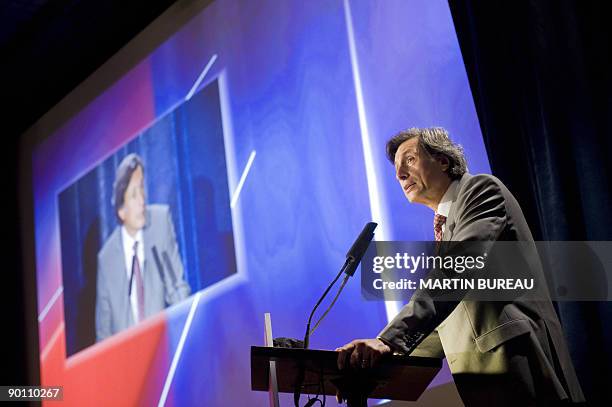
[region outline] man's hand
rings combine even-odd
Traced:
[[[392,352],[391,348],[379,339],[357,339],[335,350],[339,352],[337,361],[338,369],[342,370],[349,365],[354,368],[369,368],[374,366],[382,356]]]

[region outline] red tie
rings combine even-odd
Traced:
[[[433,225],[434,227],[434,232],[435,240],[437,241],[441,241],[442,237],[442,226],[446,221],[447,217],[436,213],[434,217]]]
[[[134,254],[132,262],[132,271],[135,277],[136,282],[137,304],[138,311],[137,322],[138,322],[144,319],[144,292],[143,281],[140,266],[137,255],[138,241],[135,241],[134,246]]]

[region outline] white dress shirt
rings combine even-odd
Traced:
[[[448,217],[453,203],[456,199],[457,191],[459,183],[458,180],[453,180],[450,184],[438,205],[437,211],[436,213],[446,217]],[[442,233],[444,233],[446,226],[446,222],[442,226]]]
[[[138,231],[135,237],[131,237],[124,225],[121,228],[123,247],[124,259],[126,267],[127,279],[129,284],[132,270],[132,261],[134,253],[133,247],[135,242],[138,241],[137,256],[144,283],[144,268],[145,254],[142,229]],[[132,280],[132,284],[130,296],[130,303],[134,322],[139,321],[138,308],[138,301],[136,285],[136,276]]]

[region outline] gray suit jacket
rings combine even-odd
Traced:
[[[459,392],[466,403],[467,394],[479,394],[457,379],[458,375],[481,378],[470,382],[485,384],[490,377],[519,377],[529,383],[534,393],[547,400],[560,400],[583,401],[584,397],[573,368],[559,320],[547,294],[537,300],[524,296],[519,296],[511,301],[498,301],[494,302],[474,301],[437,302],[428,300],[417,291],[411,300],[378,336],[398,351],[418,356],[441,357],[446,356]],[[534,241],[518,202],[501,182],[491,175],[465,175],[460,179],[456,197],[447,219],[442,241]],[[527,245],[520,254],[535,270],[529,270],[544,282],[535,246]],[[516,359],[520,353],[525,363],[518,373]],[[513,270],[508,270],[507,276],[512,276]]]
[[[145,317],[155,314],[170,305],[176,303],[189,296],[191,290],[184,278],[184,273],[169,209],[167,205],[149,205],[145,216],[147,220],[143,232],[145,258],[143,276]],[[121,228],[117,226],[98,254],[96,310],[96,336],[98,341],[134,325],[134,321],[129,299],[129,280],[124,258]],[[161,264],[157,264],[152,248],[156,249]]]

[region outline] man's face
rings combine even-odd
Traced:
[[[419,141],[418,137],[413,137],[400,145],[395,155],[395,162],[396,176],[408,200],[412,203],[420,203],[430,207],[434,210],[437,210],[437,206],[449,185],[451,180],[445,171],[448,169],[449,164],[447,159],[443,157],[438,158],[431,155],[419,145]]]
[[[138,167],[132,174],[127,188],[124,194],[124,201],[123,206],[119,209],[118,214],[127,230],[131,235],[135,235],[138,231],[144,227],[146,221],[145,214],[145,202],[144,179],[142,168]]]

